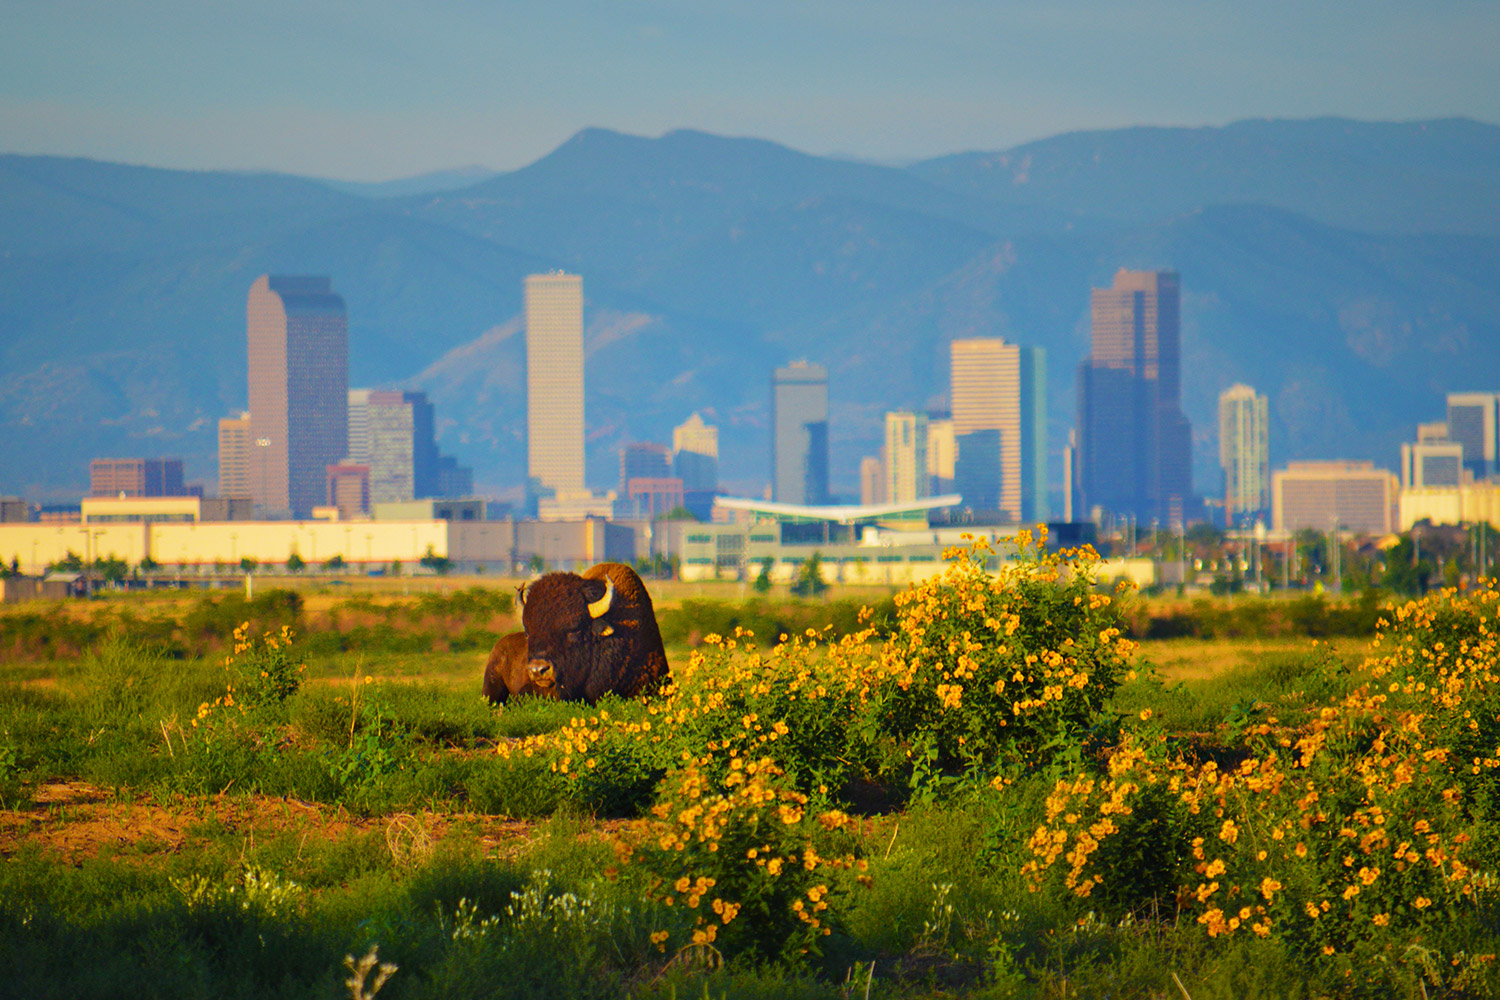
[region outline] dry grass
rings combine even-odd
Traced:
[[[1271,639],[1204,639],[1188,638],[1146,641],[1142,643],[1137,658],[1137,663],[1154,665],[1165,679],[1173,682],[1211,679],[1239,667],[1252,664],[1267,654],[1305,652],[1311,641],[1303,636]]]

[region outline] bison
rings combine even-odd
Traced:
[[[492,705],[505,703],[511,695],[533,694],[545,697],[556,698],[555,688],[549,683],[544,685],[533,680],[527,668],[527,638],[525,632],[516,632],[501,637],[494,646],[485,667],[482,692]]]
[[[638,575],[630,567],[617,563],[600,563],[581,573],[547,573],[523,591],[522,619],[528,646],[528,672],[533,683],[551,686],[557,698],[593,703],[608,693],[629,697],[656,687],[669,672],[664,647],[649,594]]]

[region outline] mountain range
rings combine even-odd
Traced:
[[[1301,458],[1366,458],[1391,468],[1418,421],[1441,419],[1445,391],[1500,388],[1500,127],[1468,120],[1389,123],[1318,119],[1245,121],[1219,128],[1138,128],[1065,134],[998,152],[961,153],[897,168],[804,154],[770,142],[680,130],[653,139],[588,128],[533,164],[505,174],[469,168],[375,186],[236,172],[186,172],[53,157],[0,155],[0,492],[58,501],[85,490],[91,456],[183,455],[190,476],[214,483],[216,420],[245,406],[245,294],[263,272],[328,274],[349,305],[351,384],[426,389],[437,405],[442,447],[473,466],[482,491],[498,494],[523,482],[525,447],[523,276],[559,267],[585,276],[589,483],[603,488],[617,481],[617,449],[627,440],[662,440],[695,409],[721,426],[722,475],[732,490],[758,493],[769,477],[768,402],[771,367],[802,357],[829,366],[834,490],[855,493],[859,458],[878,449],[884,410],[945,405],[949,339],[995,335],[1048,349],[1050,440],[1059,451],[1073,422],[1074,369],[1087,350],[1089,288],[1106,286],[1117,268],[1173,268],[1183,276],[1183,401],[1194,428],[1196,485],[1217,491],[1216,394],[1240,380],[1271,397],[1273,464]]]

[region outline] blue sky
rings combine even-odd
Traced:
[[[1361,0],[1356,4],[1277,0],[974,2],[623,0],[612,3],[399,2],[395,1],[222,3],[213,0],[0,0],[0,151],[68,154],[173,167],[267,169],[372,181],[472,163],[508,170],[540,157],[582,127],[596,125],[650,135],[681,127],[773,139],[808,151],[899,161],[967,149],[995,149],[1068,130],[1141,124],[1221,124],[1241,118],[1338,114],[1370,120],[1462,116],[1500,123],[1500,4],[1489,0]]]

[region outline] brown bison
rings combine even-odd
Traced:
[[[524,590],[522,612],[528,650],[528,673],[533,684],[550,685],[559,699],[592,702],[609,693],[629,697],[656,687],[669,671],[650,596],[637,574],[627,565],[603,562],[581,573],[548,573]]]
[[[556,691],[550,683],[544,686],[533,680],[527,668],[527,638],[525,632],[516,632],[501,637],[494,646],[485,667],[482,692],[491,704],[504,704],[511,695],[533,694],[538,696],[556,698]]]

